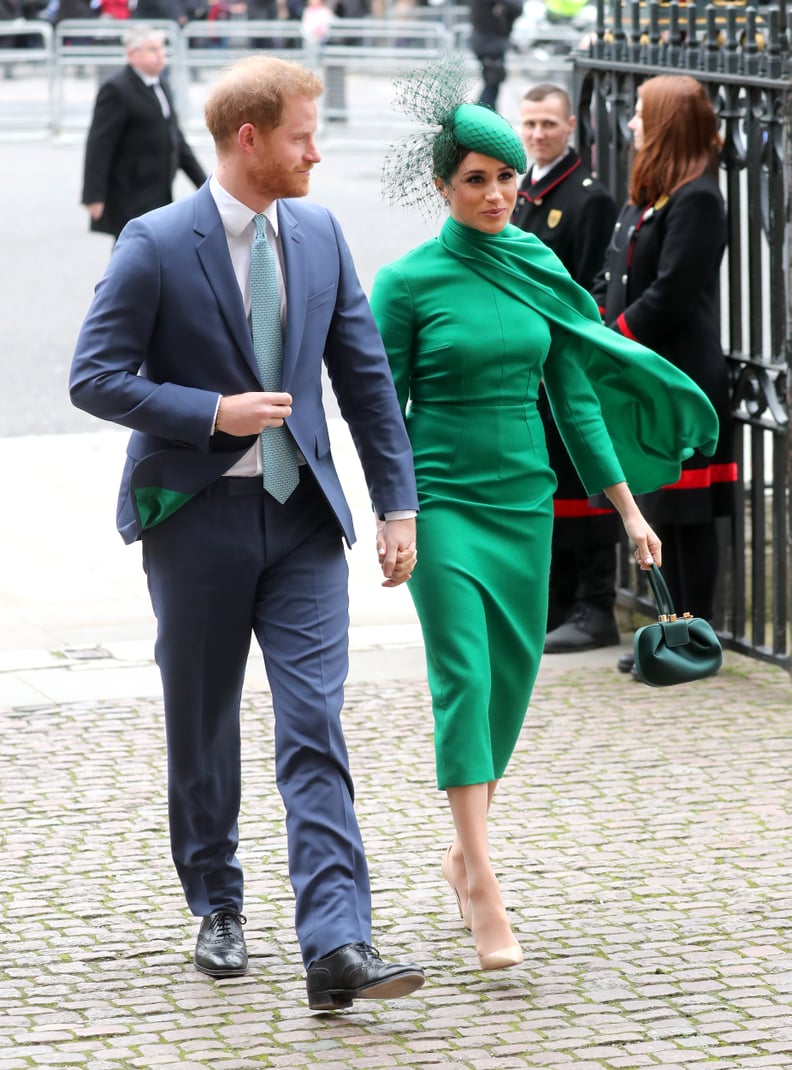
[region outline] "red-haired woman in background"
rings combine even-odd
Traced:
[[[726,243],[726,216],[717,178],[718,156],[722,142],[715,113],[703,85],[687,75],[664,75],[649,79],[640,86],[634,115],[630,122],[635,151],[628,202],[616,223],[604,266],[592,288],[606,323],[624,335],[650,347],[688,374],[705,392],[719,415],[720,433],[717,453],[709,459],[698,452],[684,464],[679,481],[641,499],[641,506],[663,542],[663,568],[676,608],[709,619],[713,616],[719,557],[716,517],[732,513],[737,466],[733,459],[728,372],[720,340],[719,269]],[[632,655],[623,655],[618,667],[625,672],[632,668]]]

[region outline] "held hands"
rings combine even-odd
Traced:
[[[382,584],[383,587],[395,587],[410,579],[417,559],[416,544],[416,526],[414,518],[399,520],[377,521],[376,541],[378,558],[385,579]]]
[[[264,392],[257,391],[221,397],[217,413],[215,429],[234,436],[244,437],[258,434],[265,428],[282,426],[285,418],[291,415],[292,396],[288,393]]]

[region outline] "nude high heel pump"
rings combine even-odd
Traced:
[[[524,960],[523,950],[509,929],[510,944],[495,951],[483,954],[479,949],[478,939],[476,941],[476,948],[481,970],[489,971],[510,968],[521,964]]]
[[[472,911],[469,899],[464,912],[461,903],[461,899],[457,888],[452,879],[449,858],[452,847],[449,846],[441,862],[441,874],[451,887],[456,898],[458,910],[464,926],[467,930],[472,930]]]
[[[483,955],[479,954],[480,969],[487,971],[503,969],[513,967],[521,964],[524,960],[524,955],[522,949],[519,944],[515,943],[514,945],[488,954]]]

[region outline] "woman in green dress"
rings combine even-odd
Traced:
[[[673,480],[693,447],[714,448],[718,422],[707,400],[688,378],[655,354],[603,327],[595,304],[539,240],[509,224],[526,158],[519,138],[506,121],[481,105],[461,104],[445,115],[431,140],[433,184],[450,211],[439,235],[378,272],[371,298],[411,437],[419,492],[418,560],[409,583],[424,637],[435,724],[437,783],[447,794],[457,835],[442,860],[442,872],[454,889],[462,921],[473,931],[481,969],[516,966],[524,957],[510,926],[489,856],[488,816],[493,796],[517,742],[539,666],[544,641],[555,485],[536,404],[539,382],[543,380],[562,436],[588,493],[604,491],[619,512],[641,568],[660,562],[660,542],[641,514],[632,495]]]

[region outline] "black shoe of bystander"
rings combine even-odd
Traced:
[[[620,644],[619,632],[613,613],[594,606],[581,603],[574,606],[565,622],[547,634],[544,646],[544,653],[569,653]]]

